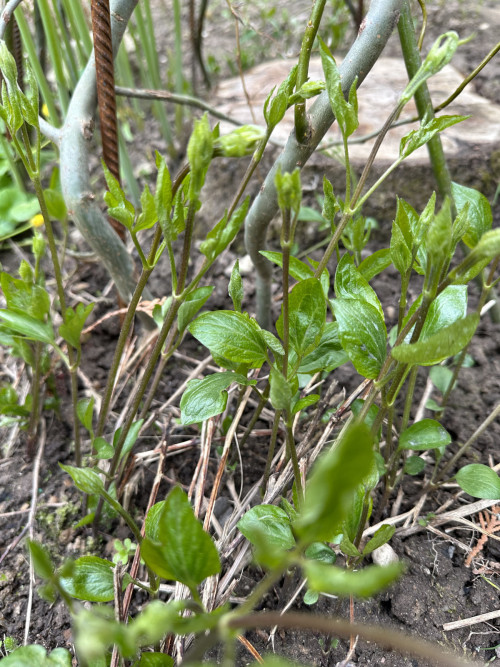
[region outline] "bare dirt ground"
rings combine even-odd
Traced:
[[[480,664],[500,665],[500,617],[449,631],[444,624],[499,610],[499,539],[492,536],[468,568],[465,558],[478,539],[478,512],[474,512],[468,526],[452,518],[439,526],[400,523],[391,544],[408,569],[406,576],[392,588],[369,601],[354,601],[354,619],[398,629],[477,658]],[[59,414],[47,413],[44,419],[44,452],[35,486],[38,508],[32,528],[34,538],[43,542],[57,562],[87,554],[111,557],[113,539],[129,537],[127,529],[115,521],[94,537],[90,528],[73,528],[81,513],[81,499],[57,463],[72,463],[70,416],[64,410]],[[29,509],[33,494],[33,461],[27,460],[20,434],[0,461],[0,614],[1,634],[23,641],[31,585],[24,541],[29,523]],[[442,423],[453,436],[453,449],[467,440],[500,399],[500,327],[484,318],[469,351],[475,364],[463,370]],[[265,3],[242,3],[238,10],[244,22],[239,25],[246,42],[248,64],[255,65],[264,60],[293,57],[298,53],[300,29],[307,18],[310,2],[281,3],[271,17]],[[500,35],[500,8],[495,0],[472,4],[454,1],[430,4],[427,44],[440,33],[453,28],[463,37],[475,32],[478,36],[462,47],[453,64],[464,75],[481,60]],[[342,664],[349,652],[349,642],[331,637],[279,630],[271,637],[268,632],[251,633],[248,638],[260,652],[273,651],[304,664],[332,666]],[[423,160],[403,169],[373,198],[366,212],[378,220],[370,252],[387,243],[397,193],[421,209],[434,186]],[[449,162],[454,180],[479,189],[491,199],[500,180],[500,160],[497,142],[475,142],[465,136]],[[225,4],[209,3],[204,50],[215,81],[234,76],[234,26]],[[81,392],[100,391],[104,386],[119,325],[114,317],[97,326],[84,346]],[[73,647],[68,613],[60,601],[51,606],[34,592],[28,640],[51,649],[57,646]],[[171,444],[192,438],[192,446],[169,456],[159,498],[163,498],[174,482],[188,487],[198,460],[197,431],[174,427],[169,434]],[[66,270],[73,273],[70,284],[73,293],[103,294],[93,314],[93,322],[114,308],[111,298],[106,296],[107,276],[95,262],[69,259]],[[207,199],[202,210],[202,220],[212,221],[231,196],[246,165],[220,160],[209,175],[208,187],[217,194]],[[157,398],[157,405],[170,396],[205,354],[192,339],[165,372]],[[156,466],[152,458],[136,456],[130,469],[129,503],[139,521],[143,515]],[[243,468],[238,464],[229,479],[246,488],[261,476],[267,451],[267,437],[250,438],[242,452]],[[358,642],[348,664],[423,667],[424,662],[385,651],[372,644]],[[451,485],[428,497],[419,511],[420,518],[465,507],[474,500]],[[500,424],[496,421],[476,442],[462,463],[500,463]],[[313,205],[324,171],[332,181],[340,170],[333,159],[319,155],[304,169],[305,203]],[[474,93],[500,106],[500,62],[497,56],[472,85]],[[239,240],[210,276],[215,288],[210,307],[227,307],[227,263],[245,252]],[[138,132],[133,146],[134,163],[142,167],[153,148],[163,149],[158,130],[150,123],[146,131]],[[283,609],[301,584],[293,573],[277,585],[261,604],[263,609]],[[172,39],[165,17],[171,16],[170,2],[155,3],[158,44],[166,44],[164,56],[166,62]],[[396,272],[388,270],[373,283],[385,307],[393,305],[398,286]],[[309,613],[349,616],[349,603],[322,597]],[[422,478],[410,478],[398,507],[399,514],[412,509],[421,492]],[[335,372],[339,390],[351,391],[361,380],[350,365]],[[235,594],[245,596],[262,574],[251,566],[243,574]],[[63,373],[56,374],[61,405],[69,405],[69,386]],[[159,441],[154,434],[141,439],[137,452],[153,452]],[[245,307],[253,311],[253,276],[245,276]],[[161,297],[169,280],[159,275],[151,287]],[[18,259],[3,251],[0,260],[5,268],[17,266]],[[215,450],[210,460],[208,486],[217,469],[219,454]],[[305,244],[319,241],[315,228],[303,230]],[[393,38],[384,55],[398,57],[397,39]],[[261,169],[263,175],[279,148],[273,148]],[[293,603],[295,609],[307,609],[300,592]],[[238,664],[248,664],[251,658],[242,648]],[[495,225],[500,224],[499,204],[494,209]],[[420,396],[427,382],[423,374],[419,379]],[[264,419],[256,425],[264,432],[270,425]],[[213,102],[213,92],[198,91]],[[499,132],[500,116],[491,136]],[[185,66],[188,72],[190,56],[187,52]],[[8,443],[10,435],[5,429],[2,434]]]

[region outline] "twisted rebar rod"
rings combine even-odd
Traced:
[[[89,159],[96,101],[96,75],[94,57],[93,53],[75,89],[61,133],[60,152],[61,174],[61,187],[68,210],[85,239],[101,259],[113,279],[122,298],[128,301],[135,287],[134,264],[127,250],[104,216],[95,200],[89,180]],[[111,27],[114,56],[115,56],[130,17],[139,0],[111,0]]]
[[[94,45],[97,87],[97,96],[102,144],[103,156],[104,161],[113,176],[120,182],[118,135],[116,107],[116,99],[114,87],[114,68],[109,0],[92,0],[91,5],[92,28]],[[110,224],[124,242],[125,239],[125,228],[117,221],[108,217]]]

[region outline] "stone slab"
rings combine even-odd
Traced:
[[[446,155],[451,158],[460,155],[469,147],[487,152],[500,145],[500,106],[475,93],[473,84],[469,84],[457,99],[439,114],[471,115],[471,118],[444,131],[441,136]],[[265,99],[272,87],[281,83],[289,73],[291,63],[284,60],[274,60],[257,66],[245,73],[245,83],[254,116],[250,109],[239,77],[220,82],[212,102],[222,112],[244,123],[264,124],[262,110]],[[405,87],[408,80],[404,64],[400,58],[381,57],[363,83],[358,92],[360,126],[352,138],[368,134],[381,128],[389,113],[397,102],[399,94]],[[447,66],[427,82],[435,106],[445,100],[463,81],[463,75],[451,65]],[[391,129],[376,159],[380,164],[393,162],[398,157],[400,138],[419,125],[411,124]],[[293,128],[293,109],[290,109],[271,137],[280,144],[285,142]],[[366,161],[375,139],[365,143],[352,145],[350,152],[351,160],[358,164]],[[324,79],[320,59],[313,58],[310,65],[310,80]],[[414,164],[421,164],[428,160],[426,148],[422,147],[407,159]],[[326,136],[323,143],[329,143],[340,139],[340,134],[335,123]],[[401,118],[408,118],[417,114],[412,100],[404,110]],[[231,124],[221,121],[221,132],[225,133],[234,128]]]

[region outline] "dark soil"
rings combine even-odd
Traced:
[[[403,631],[492,665],[500,665],[500,618],[445,632],[443,624],[499,610],[499,544],[492,536],[469,568],[465,566],[466,548],[475,545],[480,534],[467,525],[452,521],[439,527],[440,535],[417,524],[404,529],[400,524],[391,544],[399,558],[406,563],[407,573],[395,586],[367,601],[354,601],[354,619]],[[115,521],[103,526],[96,538],[89,528],[73,528],[81,516],[81,497],[57,464],[74,464],[67,378],[57,371],[57,388],[62,408],[61,414],[44,413],[44,450],[36,490],[38,507],[31,535],[47,547],[58,565],[66,558],[92,554],[111,558],[114,539],[129,537],[128,529]],[[0,464],[0,517],[1,535],[0,614],[1,634],[23,641],[30,586],[29,565],[24,542],[32,497],[33,461],[27,459],[22,433]],[[475,363],[462,371],[442,422],[453,437],[452,452],[465,442],[493,409],[500,398],[500,327],[484,317],[469,352]],[[272,651],[304,664],[332,666],[343,663],[349,651],[349,641],[298,632],[277,630],[271,643],[268,631],[248,634],[249,641],[262,653]],[[435,3],[430,7],[429,31],[433,36],[447,29],[457,29],[461,34],[481,30],[482,39],[467,44],[461,61],[466,71],[483,57],[499,34],[481,27],[489,17],[500,13],[495,0],[485,1],[475,11],[467,11],[463,2]],[[370,212],[380,223],[369,249],[373,251],[387,242],[397,192],[421,209],[432,189],[428,174],[419,169],[393,178],[373,200]],[[52,649],[58,646],[73,648],[69,616],[61,601],[51,605],[34,592],[28,641]],[[119,329],[118,319],[113,317],[96,326],[84,345],[82,370],[93,391],[100,392],[104,386]],[[212,223],[218,212],[231,198],[244,167],[221,159],[209,175],[209,187],[216,195],[206,201],[201,212],[201,225]],[[154,406],[158,406],[172,394],[206,353],[190,338],[181,350],[186,357],[174,359],[163,376]],[[238,463],[233,477],[237,489],[242,479],[245,490],[258,480],[264,468],[269,436],[262,435],[249,440],[242,452],[243,470]],[[478,187],[491,199],[500,175],[494,146],[491,154],[469,156],[466,176],[460,181]],[[157,464],[135,460],[130,469],[129,502],[139,521],[143,516]],[[192,448],[168,458],[158,499],[162,499],[175,482],[188,487],[199,457],[196,443]],[[348,664],[395,667],[403,665],[422,666],[426,663],[359,641]],[[500,457],[500,424],[497,420],[478,438],[461,461],[461,465],[479,462],[497,467]],[[98,264],[70,259],[66,269],[78,271],[72,281],[93,295],[102,294],[109,280]],[[210,303],[211,309],[230,307],[227,297],[227,265],[244,251],[240,239],[213,270],[209,281],[216,286]],[[423,518],[444,507],[449,511],[473,501],[451,484],[428,497],[418,513]],[[398,279],[395,271],[388,270],[372,282],[390,319],[394,321]],[[292,572],[268,594],[261,609],[283,609],[301,583]],[[322,597],[313,608],[303,604],[301,591],[291,608],[349,618],[349,603]],[[233,43],[233,33],[220,35],[217,26],[228,21],[214,9],[207,28],[206,53],[213,53],[221,39],[221,53]],[[492,100],[500,103],[498,65],[483,70],[477,89]],[[421,493],[422,476],[407,479],[397,514],[411,510]],[[361,381],[350,364],[337,370],[332,377],[348,395]],[[251,565],[244,572],[234,594],[244,597],[263,574]],[[320,182],[325,166],[324,158],[317,158],[304,170],[303,183]],[[114,308],[112,293],[100,300],[92,315],[93,323]],[[169,444],[198,435],[196,429],[187,431],[175,426],[168,431]],[[168,292],[168,279],[160,271],[150,287],[158,298]],[[154,450],[160,439],[152,430],[142,438],[136,451]],[[245,276],[245,308],[253,310],[254,282],[252,274]],[[306,17],[309,3],[294,2],[289,10],[300,26],[302,14]],[[207,485],[208,490],[217,469],[219,455],[214,451],[210,460]],[[17,265],[17,258],[4,253],[0,258],[6,270]],[[305,245],[318,241],[316,230],[305,231]],[[418,379],[417,399],[421,395],[427,379],[423,371]],[[281,47],[286,51],[298,45],[289,35]],[[238,664],[249,664],[251,657],[241,648]],[[269,41],[273,57],[280,52],[274,38]],[[118,413],[125,404],[127,389],[116,407]],[[266,430],[271,426],[264,418],[256,427]],[[464,162],[450,167],[463,175]],[[306,196],[305,204],[314,203],[313,191]],[[263,176],[272,156],[267,157],[261,171]],[[476,287],[471,286],[471,300],[477,299]],[[496,226],[500,217],[498,204],[494,212]],[[3,428],[0,435],[7,442],[9,431]],[[137,152],[137,165],[144,160],[144,154]],[[82,379],[82,395],[90,389]],[[222,57],[221,74],[229,65]],[[147,139],[154,148],[154,130]],[[478,514],[467,517],[477,525]],[[262,49],[252,55],[257,63]],[[466,545],[462,550],[452,538]],[[252,195],[260,186],[254,183]]]

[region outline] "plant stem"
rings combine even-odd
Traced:
[[[282,237],[281,241],[282,253],[282,271],[283,301],[282,305],[283,311],[283,342],[284,352],[282,374],[287,381],[289,348],[289,266],[291,241],[290,236],[290,209],[287,207],[282,210]]]
[[[398,31],[408,76],[412,79],[420,67],[422,62],[415,34],[414,27],[408,0],[404,0],[398,25]],[[447,195],[451,197],[451,180],[439,132],[427,142],[427,146],[432,167],[439,191],[443,198]],[[427,83],[424,81],[415,92],[414,98],[420,119],[425,116],[429,121],[435,116]]]
[[[474,667],[473,663],[454,653],[445,652],[442,648],[432,643],[396,630],[360,623],[352,623],[347,620],[328,617],[310,613],[290,612],[283,613],[278,612],[259,612],[244,616],[233,613],[227,621],[227,627],[235,629],[250,629],[279,626],[283,628],[309,630],[335,636],[339,635],[347,639],[353,635],[359,635],[362,639],[404,654],[408,653],[420,657],[430,664],[446,667]]]
[[[267,402],[269,396],[270,386],[268,381],[265,387],[260,396],[259,402],[245,431],[243,435],[240,440],[240,448],[242,448],[248,438],[260,415]]]
[[[126,342],[134,319],[137,307],[153,269],[151,268],[146,269],[144,267],[128,307],[120,332],[114,353],[112,364],[108,372],[107,381],[104,393],[96,431],[96,436],[102,436],[108,416],[114,385]]]
[[[294,473],[294,478],[296,486],[298,501],[298,511],[302,508],[304,501],[304,492],[302,484],[301,476],[295,444],[295,440],[293,434],[293,419],[291,415],[287,413],[286,430],[286,435],[287,457],[291,460]]]
[[[53,266],[61,312],[64,323],[67,323],[66,304],[61,268],[59,262],[53,229],[46,203],[39,175],[36,172],[33,176],[33,185],[40,205],[40,209],[43,216],[50,253]],[[79,425],[77,413],[78,392],[77,379],[77,366],[76,362],[75,351],[72,346],[68,343],[68,355],[70,366],[71,391],[75,448],[75,463],[77,467],[81,467],[81,451]]]
[[[384,124],[377,138],[371,151],[351,200],[340,221],[315,272],[315,277],[319,278],[321,275],[333,253],[348,222],[366,199],[373,191],[389,174],[400,163],[397,161],[393,164],[369,191],[358,203],[362,191],[376,156],[381,145],[394,120],[395,120],[401,111],[401,105],[397,105]],[[346,157],[348,153],[346,149]]]
[[[124,443],[136,416],[148,384],[150,380],[166,339],[174,322],[181,304],[181,298],[173,300],[157,340],[150,357],[143,376],[138,386],[136,387],[131,406],[125,422],[122,428],[119,439],[115,446],[115,452],[110,464],[109,477],[110,481],[115,474],[119,464]],[[97,526],[102,508],[102,500],[101,498],[96,509],[94,521],[94,526]],[[109,488],[109,481],[107,485]]]
[[[417,376],[419,367],[416,366],[411,369],[410,374],[407,390],[403,415],[401,426],[401,432],[407,428],[409,421],[412,407]]]
[[[275,448],[282,410],[277,410],[275,413],[272,430],[264,473],[261,486],[261,496],[264,497],[267,487],[272,461],[274,456]],[[270,387],[269,383],[266,389]]]
[[[40,367],[42,348],[42,343],[36,341],[34,347],[34,362],[31,386],[32,403],[27,431],[27,454],[29,459],[32,459],[35,453],[34,448],[35,441],[38,427],[40,410],[40,394],[42,390],[40,383],[41,376]]]
[[[309,63],[312,49],[321,20],[326,2],[326,0],[315,0],[311,12],[303,37],[298,61],[296,85],[297,92],[307,80],[308,76]],[[309,123],[306,110],[306,101],[302,100],[295,105],[295,130],[298,143],[302,143],[309,138]]]

